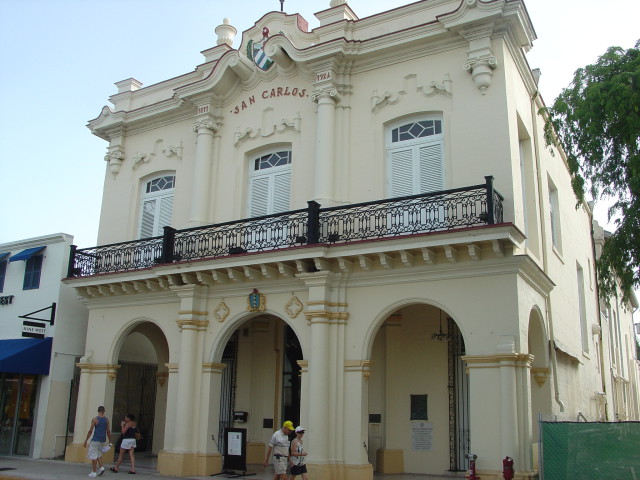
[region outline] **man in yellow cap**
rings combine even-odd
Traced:
[[[285,421],[282,426],[282,428],[274,432],[269,442],[267,451],[263,465],[267,467],[269,459],[273,451],[273,463],[275,471],[274,480],[287,480],[287,469],[290,443],[289,438],[289,434],[294,431],[294,427],[292,421]]]

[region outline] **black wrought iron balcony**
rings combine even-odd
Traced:
[[[164,236],[81,249],[72,246],[68,274],[70,278],[139,270],[165,264],[248,253],[280,250],[298,246],[324,244],[339,244],[376,239],[382,239],[503,223],[503,197],[493,188],[493,176],[487,176],[484,184],[418,195],[322,209],[316,201],[308,202],[308,208],[266,216],[180,230],[165,226]]]

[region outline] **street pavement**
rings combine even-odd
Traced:
[[[62,460],[42,459],[33,459],[23,456],[0,456],[0,480],[87,480],[91,469],[91,465],[66,462]],[[121,465],[119,473],[109,471],[111,464],[105,465],[106,470],[100,479],[104,480],[108,479],[112,480],[128,478],[155,480],[178,478],[193,480],[205,480],[235,478],[250,480],[273,480],[273,468],[260,465],[248,465],[246,474],[242,476],[223,474],[212,476],[178,477],[161,475],[156,471],[157,457],[150,455],[136,454],[136,477],[128,475],[129,466],[128,462]],[[408,474],[398,475],[375,475],[375,480],[441,480],[464,479],[464,472],[458,472],[450,475],[439,476]]]

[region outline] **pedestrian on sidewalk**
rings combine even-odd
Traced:
[[[110,467],[110,471],[117,473],[125,455],[125,451],[129,453],[131,467],[130,467],[129,474],[136,474],[135,469],[135,462],[134,451],[137,446],[136,440],[140,438],[134,414],[129,413],[125,415],[124,419],[121,423],[122,439],[118,459],[114,467]]]
[[[111,435],[109,421],[105,414],[105,406],[98,406],[98,416],[93,418],[83,446],[86,448],[90,437],[93,436],[89,445],[87,456],[92,461],[92,472],[87,476],[94,477],[102,475],[105,470],[103,465],[102,456],[103,450],[107,445],[107,438],[109,446],[111,443]]]
[[[294,431],[294,427],[292,421],[285,421],[281,429],[276,431],[269,442],[267,451],[263,465],[267,467],[269,458],[273,451],[273,463],[275,471],[273,480],[287,480],[287,471],[290,443],[289,438],[289,434]]]
[[[293,480],[297,475],[301,475],[303,480],[307,480],[307,468],[305,458],[308,454],[304,449],[303,438],[305,431],[304,427],[298,426],[295,430],[296,438],[292,441],[290,449],[290,456],[291,468],[289,478],[289,480]]]

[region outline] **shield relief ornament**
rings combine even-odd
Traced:
[[[262,31],[263,37],[262,41],[258,42],[254,42],[253,40],[249,40],[247,47],[247,54],[248,58],[252,60],[257,67],[264,71],[266,71],[272,66],[273,62],[266,54],[263,49],[264,42],[268,39],[269,34],[269,30],[267,27],[263,27]]]
[[[258,291],[257,289],[253,289],[252,293],[248,296],[247,300],[248,302],[248,306],[247,310],[255,312],[262,311],[266,311],[266,296]]]

